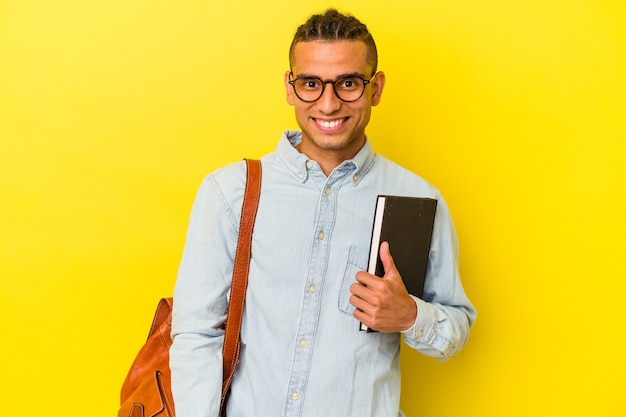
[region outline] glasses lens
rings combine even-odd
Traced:
[[[344,77],[346,78],[341,78],[335,81],[334,85],[336,93],[341,100],[351,102],[349,101],[354,101],[360,98],[364,91],[365,83],[361,78],[355,77]]]
[[[316,78],[297,78],[293,84],[295,92],[300,99],[306,101],[316,101],[322,94],[324,87],[324,85],[320,79]]]

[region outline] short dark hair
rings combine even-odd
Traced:
[[[289,52],[289,57],[290,67],[292,67],[295,60],[294,51],[296,44],[300,42],[315,41],[340,41],[344,40],[363,41],[367,47],[367,58],[368,62],[372,67],[372,76],[376,73],[378,60],[377,49],[373,38],[366,26],[353,16],[341,13],[332,8],[327,10],[322,14],[317,14],[313,15],[303,24],[297,30],[291,44]]]

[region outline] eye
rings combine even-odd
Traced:
[[[338,80],[337,79],[336,87],[343,90],[353,90],[358,89],[361,84],[361,80],[358,78],[343,78]]]
[[[322,83],[320,80],[313,78],[303,78],[297,80],[298,87],[303,89],[310,90],[314,90],[318,89],[322,87]]]

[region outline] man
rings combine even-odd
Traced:
[[[448,209],[438,190],[417,176],[373,153],[365,134],[372,107],[379,104],[385,83],[385,74],[377,71],[377,49],[366,27],[355,18],[330,10],[312,17],[297,30],[290,52],[291,70],[284,75],[288,102],[293,106],[301,132],[285,131],[275,151],[262,158],[263,172],[261,196],[253,238],[248,290],[241,334],[242,346],[239,366],[233,382],[227,413],[229,417],[317,416],[322,417],[396,417],[399,413],[399,347],[401,339],[422,353],[445,361],[464,346],[476,312],[463,291],[457,267],[457,242]],[[221,382],[221,354],[225,316],[245,180],[245,166],[242,161],[213,172],[203,182],[192,211],[187,240],[174,295],[173,344],[171,351],[172,387],[178,417],[218,416]],[[403,195],[436,198],[438,203],[423,299],[408,295],[386,244],[380,249],[386,275],[382,278],[365,273],[377,194]],[[359,332],[359,321],[379,332]]]

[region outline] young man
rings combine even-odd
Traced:
[[[457,268],[457,241],[448,209],[438,190],[417,176],[374,153],[364,133],[373,107],[380,102],[386,75],[377,71],[376,46],[366,27],[355,18],[331,10],[312,17],[297,30],[290,52],[291,70],[285,74],[287,101],[293,106],[301,132],[286,131],[274,152],[262,158],[263,170],[261,197],[254,231],[248,289],[242,329],[242,346],[239,366],[233,382],[227,413],[228,417],[277,416],[328,417],[396,417],[399,412],[399,349],[401,340],[426,355],[445,360],[463,348],[476,312],[464,293]],[[221,382],[222,325],[225,319],[245,181],[245,166],[242,161],[213,172],[203,182],[192,211],[187,240],[174,295],[173,344],[171,351],[172,387],[178,417],[218,416]],[[426,197],[438,199],[427,277],[422,300],[407,293],[386,244],[380,249],[386,275],[381,278],[366,273],[375,201],[378,194]],[[359,321],[379,332],[359,332]]]

